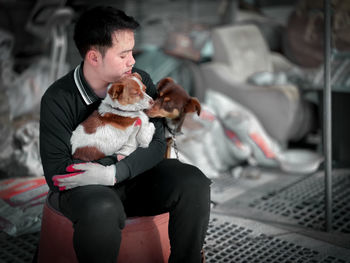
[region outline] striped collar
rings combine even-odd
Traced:
[[[100,98],[95,94],[83,75],[83,69],[82,71],[83,62],[75,68],[74,73],[74,80],[77,87],[86,105],[89,105],[95,102],[100,100]]]

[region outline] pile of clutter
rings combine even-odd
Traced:
[[[16,177],[23,176],[42,176],[43,172],[40,159],[39,150],[39,110],[41,97],[46,89],[49,85],[49,72],[50,62],[46,57],[38,58],[38,60],[23,71],[19,73],[14,70],[14,62],[11,56],[13,43],[13,36],[6,31],[0,30],[0,94],[1,102],[0,115],[1,133],[0,144],[2,151],[0,154],[0,178]]]
[[[212,90],[207,90],[200,116],[194,115],[187,115],[182,128],[184,136],[176,136],[176,145],[178,152],[179,159],[184,162],[198,166],[208,177],[213,178],[228,174],[233,175],[237,166],[244,165],[267,167],[277,168],[289,173],[311,173],[316,171],[323,159],[321,155],[315,152],[303,149],[293,150],[288,150],[269,135],[254,114],[248,109],[241,105],[222,93]]]
[[[9,235],[16,236],[27,233],[34,233],[40,230],[41,222],[42,208],[48,191],[48,187],[44,178],[39,151],[39,106],[41,97],[45,90],[49,84],[48,76],[49,66],[49,60],[45,58],[41,58],[22,72],[19,73],[14,70],[13,59],[11,56],[13,44],[13,36],[7,32],[0,29],[0,130],[1,134],[0,141],[0,146],[2,150],[0,156],[0,231],[4,231]]]

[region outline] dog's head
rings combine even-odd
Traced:
[[[161,80],[157,86],[158,96],[155,100],[153,106],[146,111],[146,114],[150,117],[165,117],[171,119],[179,119],[183,117],[186,113],[190,113],[195,112],[199,115],[201,110],[201,106],[198,99],[190,96],[180,85],[176,84],[172,78],[168,77]]]
[[[118,82],[111,84],[108,89],[106,99],[105,97],[104,102],[108,104],[114,108],[125,111],[137,111],[147,109],[153,105],[153,100],[150,96],[146,94],[146,86],[142,82],[141,76],[137,73],[134,73],[129,76],[123,78]]]

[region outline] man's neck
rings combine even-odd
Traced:
[[[83,74],[86,80],[94,92],[98,97],[103,98],[106,96],[107,88],[109,83],[107,83],[104,81],[100,80],[95,71],[91,68],[89,66],[87,63],[84,63],[83,70]]]

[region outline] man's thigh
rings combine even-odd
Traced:
[[[128,216],[139,216],[154,215],[170,211],[174,206],[181,195],[184,191],[199,191],[199,188],[209,188],[211,181],[197,168],[191,165],[185,164],[175,159],[165,159],[158,164],[158,165],[128,181],[123,186],[123,202],[125,211]]]

